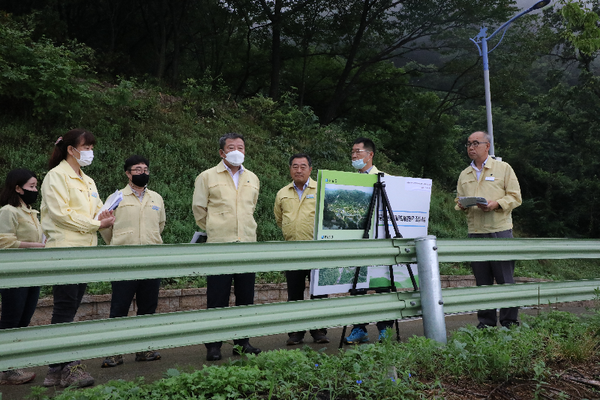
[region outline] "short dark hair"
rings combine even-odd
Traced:
[[[245,140],[243,136],[241,134],[235,133],[228,133],[224,135],[219,139],[219,145],[221,150],[224,150],[226,142],[226,140],[231,139],[241,139],[244,143],[245,145]]]
[[[289,160],[289,165],[291,168],[293,161],[294,160],[300,158],[306,158],[308,162],[309,167],[312,167],[312,162],[310,156],[306,154],[302,153],[297,153],[293,155],[292,155]]]
[[[21,196],[15,191],[16,186],[20,186],[21,188],[32,178],[37,178],[34,172],[27,169],[14,169],[8,173],[3,187],[0,193],[0,207],[9,204],[15,207],[19,207],[21,204]]]
[[[358,144],[362,143],[365,149],[369,151],[372,151],[375,155],[376,149],[375,145],[372,140],[367,138],[362,137],[357,139],[356,139],[353,144]]]
[[[138,155],[133,155],[128,158],[125,161],[124,167],[124,171],[128,171],[133,165],[136,165],[142,163],[146,165],[149,169],[149,160],[146,158],[142,156]]]
[[[95,136],[89,131],[82,129],[73,129],[57,140],[51,157],[49,163],[49,168],[52,169],[61,163],[61,161],[66,159],[68,154],[68,146],[76,147],[81,144],[86,145],[95,145],[96,141]]]

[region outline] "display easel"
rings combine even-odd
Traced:
[[[363,239],[369,239],[373,216],[381,207],[382,211],[383,222],[385,229],[385,238],[392,239],[389,228],[389,220],[391,219],[394,230],[395,238],[403,238],[398,228],[385,188],[385,183],[380,182],[385,173],[378,173],[377,182],[373,185],[374,189],[368,212],[363,235]],[[351,295],[362,295],[367,294],[368,289],[364,288],[357,289],[357,286],[361,268],[360,266],[355,268],[355,272],[352,287],[349,291]],[[376,293],[395,292],[397,291],[394,278],[393,269],[393,265],[389,265],[390,286],[384,287],[379,287],[374,289]],[[407,264],[409,275],[415,292],[418,288],[411,266]],[[342,348],[344,339],[346,335],[347,326],[344,326],[340,340],[339,348]],[[395,323],[397,342],[400,338],[398,320],[396,318]],[[374,239],[378,239],[378,228],[376,223],[375,226]]]

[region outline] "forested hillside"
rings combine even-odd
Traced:
[[[374,164],[388,173],[431,178],[435,183],[430,232],[441,237],[465,237],[466,224],[452,208],[456,178],[469,161],[463,146],[469,132],[486,128],[481,60],[469,38],[476,35],[482,23],[494,29],[518,11],[513,0],[437,0],[409,1],[377,0],[228,1],[148,0],[139,3],[114,0],[63,1],[5,0],[0,6],[0,177],[16,167],[27,167],[44,176],[55,139],[73,127],[83,127],[97,134],[96,159],[85,171],[96,180],[102,197],[127,183],[122,170],[123,160],[134,152],[148,156],[151,162],[150,187],[164,195],[167,211],[166,243],[187,242],[196,227],[191,212],[192,185],[197,174],[219,162],[217,137],[234,130],[247,137],[247,167],[257,173],[262,183],[257,214],[260,240],[277,240],[281,238],[271,213],[275,192],[289,181],[287,159],[294,152],[308,152],[314,159],[315,169],[351,170],[349,149],[354,138],[364,135],[373,138],[380,150]],[[516,227],[521,235],[544,237],[600,237],[599,170],[600,82],[596,65],[600,40],[598,20],[599,1],[579,2],[564,0],[546,10],[519,19],[508,31],[501,45],[489,56],[497,154],[513,166],[521,183],[525,203],[515,212]]]

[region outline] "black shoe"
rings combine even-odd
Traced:
[[[326,336],[326,330],[322,329],[324,330],[319,330],[312,335],[314,342],[320,344],[330,343],[330,339]]]
[[[487,325],[481,322],[477,325],[477,329],[484,329],[492,327],[489,325]]]
[[[296,332],[290,334],[288,339],[285,344],[289,346],[296,345],[303,343],[304,333],[305,332],[300,333]]]
[[[254,347],[248,343],[245,344],[239,346],[242,346],[240,347],[234,347],[233,351],[233,355],[251,354],[255,354],[256,355],[262,352],[261,351],[260,349]]]
[[[500,323],[502,324],[501,325],[506,328],[509,329],[514,326],[514,327],[518,327],[519,326],[519,322],[517,321],[504,321]]]
[[[212,347],[207,349],[207,353],[206,360],[209,361],[214,361],[221,360],[222,356],[221,353],[220,348],[216,347]]]

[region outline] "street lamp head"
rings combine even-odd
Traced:
[[[551,0],[543,0],[539,1],[530,8],[529,11],[540,9],[550,4],[551,2]]]

